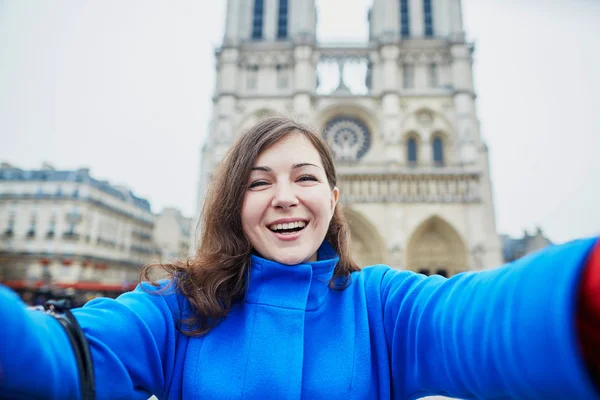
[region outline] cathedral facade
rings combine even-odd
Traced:
[[[473,45],[465,40],[460,0],[374,0],[369,12],[369,41],[354,45],[337,45],[318,42],[316,37],[317,9],[313,0],[228,0],[225,32],[222,45],[216,52],[217,80],[213,100],[213,116],[202,154],[199,188],[198,211],[202,208],[205,189],[216,166],[237,135],[268,114],[283,114],[310,125],[322,133],[336,157],[341,203],[351,230],[353,255],[360,266],[384,263],[396,268],[449,276],[463,271],[489,268],[501,264],[501,246],[496,227],[486,145],[482,141],[476,111],[472,72]]]

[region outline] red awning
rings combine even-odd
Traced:
[[[53,286],[65,289],[67,288],[71,288],[82,291],[98,291],[123,292],[135,289],[136,284],[128,284],[124,285],[114,284],[107,284],[96,282],[75,282],[73,283],[54,283]],[[1,282],[9,288],[15,289],[38,288],[44,286],[44,281],[38,281],[30,282],[23,280],[12,280]]]

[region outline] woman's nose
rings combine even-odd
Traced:
[[[288,208],[298,204],[298,199],[295,192],[290,184],[277,184],[272,201],[272,206],[278,208]]]

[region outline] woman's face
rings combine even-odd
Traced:
[[[307,261],[315,261],[317,257],[316,253],[326,235],[338,198],[339,192],[337,188],[331,190],[319,154],[313,145],[303,134],[293,133],[285,136],[279,141],[266,149],[258,156],[251,172],[241,214],[243,232],[255,250],[264,258],[288,265],[298,264]]]

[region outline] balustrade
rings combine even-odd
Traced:
[[[339,187],[342,194],[341,198],[344,203],[377,202],[424,203],[475,203],[481,201],[480,186],[480,176],[476,173],[458,173],[456,174],[392,174],[388,175],[370,174],[344,174],[339,177]]]

